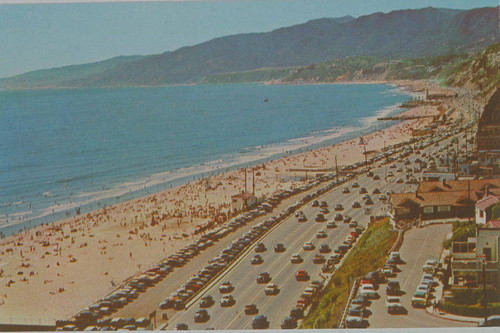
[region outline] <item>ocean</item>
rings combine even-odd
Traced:
[[[162,190],[210,174],[279,157],[287,153],[330,144],[387,126],[389,122],[377,122],[376,117],[400,112],[397,105],[408,99],[409,93],[390,85],[376,84],[324,85],[285,85],[236,84],[232,85],[215,85],[90,89],[73,89],[10,91],[0,91],[0,231],[4,236],[44,223],[75,215],[78,210],[83,213],[108,205]]]

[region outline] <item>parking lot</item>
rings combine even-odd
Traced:
[[[406,314],[389,314],[385,308],[386,296],[385,288],[387,284],[380,284],[378,291],[380,298],[372,301],[372,304],[368,308],[370,314],[368,318],[370,328],[379,328],[428,327],[466,327],[477,326],[473,323],[457,322],[435,317],[427,313],[425,309],[413,308],[411,304],[411,299],[419,284],[423,273],[422,267],[427,259],[431,256],[439,258],[442,247],[442,243],[447,234],[451,232],[451,224],[438,224],[420,228],[415,228],[411,229],[405,233],[404,242],[399,252],[404,264],[398,265],[401,270],[396,277],[390,279],[399,281],[403,293],[400,297],[401,305],[409,312]]]

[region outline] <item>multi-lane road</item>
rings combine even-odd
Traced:
[[[313,263],[312,258],[316,255],[321,244],[327,244],[332,249],[331,253],[325,254],[326,259],[333,254],[333,250],[343,242],[352,229],[346,223],[336,222],[338,228],[326,229],[326,222],[315,222],[315,217],[321,211],[310,203],[301,209],[309,221],[300,223],[293,215],[260,240],[265,244],[267,250],[261,254],[264,261],[261,265],[251,265],[250,260],[255,254],[254,247],[250,248],[241,258],[237,264],[200,295],[211,295],[215,301],[214,305],[207,310],[211,318],[205,323],[194,323],[194,314],[199,309],[199,301],[193,302],[189,308],[171,316],[167,329],[174,329],[177,323],[187,324],[190,329],[199,329],[212,328],[220,330],[225,329],[251,329],[253,316],[244,314],[245,305],[256,304],[260,314],[265,315],[270,323],[269,328],[279,328],[283,318],[287,316],[311,280],[322,280],[321,265]],[[404,178],[396,168],[391,169],[396,175],[385,181],[388,165],[373,171],[381,178],[376,181],[364,174],[318,198],[318,201],[327,201],[330,212],[324,215],[329,222],[338,214],[349,215],[361,225],[366,226],[369,220],[369,215],[377,215],[384,204],[377,198],[389,189],[399,192],[410,185],[403,183],[395,183],[398,178]],[[231,282],[235,288],[231,294],[237,302],[232,307],[222,307],[218,304],[222,296],[218,289],[223,282]],[[260,272],[269,272],[273,282],[278,285],[280,292],[276,295],[268,295],[264,294],[265,284],[257,284],[256,279]],[[311,277],[310,281],[296,281],[295,274],[300,269],[306,270]],[[374,205],[365,205],[360,189],[365,187],[373,201]],[[305,260],[299,264],[291,264],[290,259],[293,254],[298,254]],[[277,243],[284,243],[286,250],[282,253],[276,253],[273,249]],[[306,251],[302,248],[306,242],[312,242],[317,248],[312,251]],[[316,238],[316,233],[320,230],[324,230],[328,237],[320,239]],[[351,204],[357,200],[362,208],[353,209]],[[336,204],[341,204],[345,210],[339,211],[333,210]],[[378,195],[371,194],[376,187],[383,193]],[[350,188],[350,193],[341,193],[345,187]],[[366,215],[365,208],[370,208],[370,213]],[[353,183],[358,183],[359,187],[352,188]]]

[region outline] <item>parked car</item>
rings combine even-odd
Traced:
[[[325,261],[325,259],[323,255],[316,254],[313,258],[313,263],[316,264],[323,264]]]
[[[322,213],[318,213],[315,219],[316,222],[322,222],[326,221],[326,219]]]
[[[203,297],[202,297],[199,304],[200,308],[207,308],[211,307],[214,303],[212,296],[208,295]]]
[[[307,251],[311,251],[315,249],[315,245],[314,244],[310,242],[306,242],[303,247],[304,250]]]
[[[255,248],[255,252],[259,253],[264,252],[267,250],[264,244],[262,243],[258,243]]]
[[[286,316],[283,320],[280,326],[282,330],[283,329],[293,329],[297,328],[297,321],[295,318],[288,316]]]
[[[321,244],[319,248],[319,253],[327,253],[331,252],[331,248],[326,244]]]
[[[339,213],[335,215],[334,220],[334,221],[339,222],[343,221],[343,215]]]
[[[260,272],[257,278],[257,283],[261,283],[260,284],[264,283],[268,283],[271,279],[271,278],[268,272]]]
[[[261,256],[257,254],[258,255],[254,255],[254,256],[250,261],[251,264],[254,265],[258,265],[263,263],[263,260]]]
[[[400,298],[391,296],[392,297],[388,297],[385,304],[387,312],[391,314],[398,313],[404,313],[405,311],[404,307],[401,305]]]
[[[226,293],[230,293],[234,290],[234,286],[230,283],[232,282],[224,282],[219,288],[219,292],[222,294]]]
[[[359,202],[358,201],[355,201],[354,203],[353,201],[352,208],[361,208],[361,206]]]
[[[399,282],[394,280],[389,280],[386,287],[386,294],[390,296],[392,296],[399,295],[401,291],[400,290],[400,286]]]
[[[426,292],[422,291],[416,291],[413,296],[411,300],[412,307],[423,308],[427,307],[428,299],[428,295]]]
[[[326,238],[327,236],[328,235],[324,232],[326,231],[320,230],[316,233],[316,238]]]

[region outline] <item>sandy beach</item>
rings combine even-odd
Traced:
[[[244,186],[244,171],[238,170],[217,175],[134,200],[118,204],[87,214],[35,228],[5,239],[0,244],[0,315],[4,323],[14,323],[53,324],[55,320],[68,318],[117,287],[121,282],[166,257],[197,237],[197,229],[222,223],[231,217],[231,196],[240,193]],[[359,137],[339,144],[284,157],[254,167],[255,181],[255,193],[257,197],[268,196],[276,192],[302,185],[305,180],[305,172],[293,169],[309,169],[308,178],[315,177],[314,169],[334,169],[336,155],[339,167],[364,160],[363,147]],[[363,137],[367,152],[378,153],[385,146],[409,140],[412,136],[412,130],[422,129],[429,125],[433,118],[420,118],[396,123],[388,128]],[[403,115],[439,115],[438,106],[422,106],[405,111]],[[419,91],[430,84],[423,82],[395,82],[400,86]],[[248,190],[252,191],[252,171],[248,169]]]

